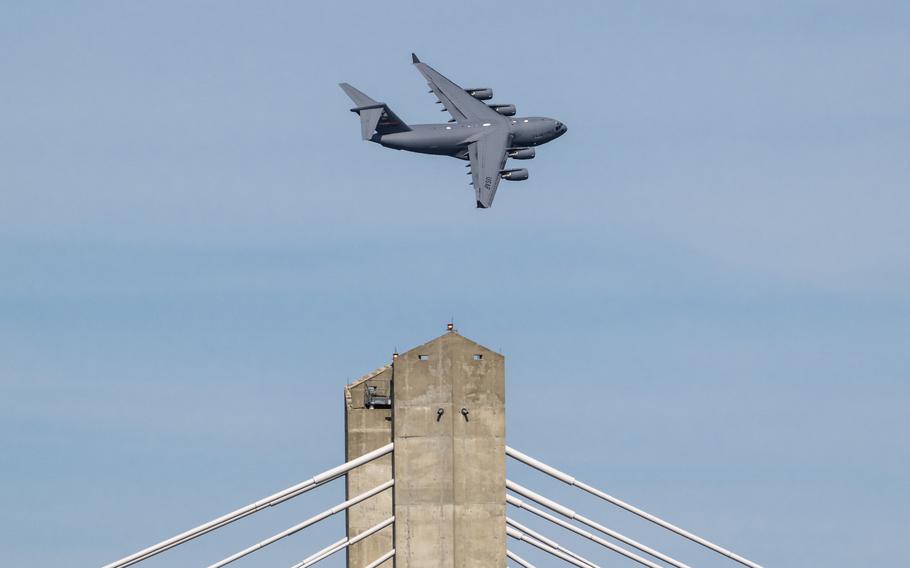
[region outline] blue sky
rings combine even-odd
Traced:
[[[6,566],[99,565],[331,467],[343,458],[342,386],[403,350],[437,335],[452,316],[462,333],[507,355],[508,443],[770,567],[883,565],[910,556],[910,412],[910,158],[910,8],[903,2],[528,2],[517,4],[218,2],[0,3],[0,412],[0,542]],[[412,122],[434,122],[441,116],[409,60],[412,51],[460,84],[494,87],[497,102],[517,104],[520,114],[552,116],[568,124],[569,134],[539,150],[527,182],[502,184],[493,210],[477,211],[460,161],[385,150],[359,140],[359,125],[337,83],[347,80]],[[197,565],[214,561],[341,500],[337,484],[149,562],[149,566]],[[510,476],[694,565],[731,564],[511,464]],[[289,565],[341,536],[341,518],[244,560],[246,567]],[[610,566],[624,563],[550,529],[547,533]],[[549,563],[515,544],[516,552]]]

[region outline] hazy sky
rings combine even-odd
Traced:
[[[4,566],[98,566],[340,463],[343,457],[342,386],[404,350],[439,335],[452,316],[463,334],[507,355],[508,443],[769,567],[895,565],[910,558],[910,54],[910,6],[905,2],[772,1],[712,2],[384,2],[0,2],[0,500],[0,548]],[[493,209],[477,211],[461,161],[392,151],[361,141],[358,122],[337,83],[347,80],[412,123],[444,119],[409,60],[411,51],[463,86],[489,86],[522,114],[551,116],[568,124],[568,134],[539,150],[526,183],[502,183]],[[343,498],[338,482],[141,566],[203,566],[293,524]],[[508,475],[700,568],[733,564],[511,463]],[[342,535],[341,517],[237,563],[248,567],[287,567]],[[553,528],[546,533],[608,566],[632,566]],[[543,566],[556,565],[516,543],[509,547]]]

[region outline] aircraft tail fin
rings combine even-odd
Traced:
[[[348,83],[340,83],[339,85],[358,107],[369,106],[379,104],[377,101],[371,98]]]
[[[374,131],[383,134],[407,131],[411,130],[386,104],[376,101],[347,83],[338,84],[357,106],[351,110],[359,115],[361,120],[362,136],[364,140],[371,140]]]

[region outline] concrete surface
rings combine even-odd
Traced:
[[[449,333],[400,355],[394,364],[393,411],[394,469],[396,484],[394,491],[396,568],[502,568],[506,567],[505,526],[505,452],[504,357],[454,332]],[[467,418],[461,413],[462,408],[468,412]]]
[[[367,408],[365,404],[364,393],[368,386],[375,386],[380,393],[387,394],[391,392],[392,369],[388,365],[365,376],[345,387],[346,461],[356,458],[370,451],[388,444],[392,441],[391,409]],[[351,538],[393,515],[393,492],[388,490],[350,508],[347,514],[347,536]],[[355,496],[392,478],[392,455],[387,455],[348,473],[346,486],[347,498]],[[388,527],[348,548],[348,567],[362,568],[393,548],[393,527]],[[393,559],[381,564],[379,568],[393,568]]]

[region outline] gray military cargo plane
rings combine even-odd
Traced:
[[[493,91],[489,88],[463,89],[411,54],[413,63],[426,79],[438,102],[453,118],[446,124],[407,125],[384,103],[375,101],[347,83],[340,83],[341,87],[357,106],[350,110],[360,115],[363,138],[389,148],[429,154],[445,155],[469,161],[478,208],[489,208],[492,204],[500,179],[516,181],[528,179],[528,171],[524,169],[504,169],[507,158],[525,160],[535,157],[535,147],[555,139],[567,131],[566,126],[557,120],[540,117],[515,118],[516,108],[511,104],[488,104],[481,101],[492,99]]]

